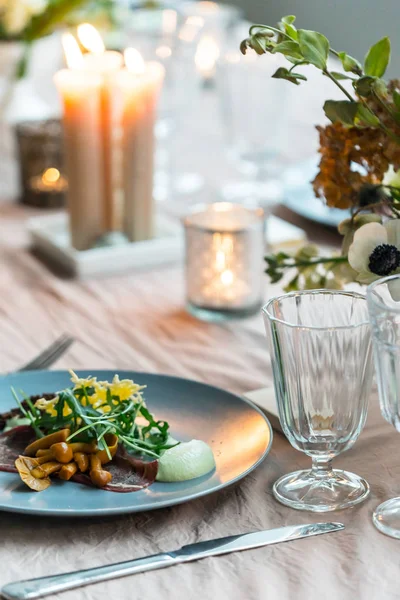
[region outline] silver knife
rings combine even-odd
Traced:
[[[111,579],[162,568],[205,558],[264,546],[342,530],[345,526],[341,523],[330,522],[288,526],[274,529],[226,537],[192,544],[184,546],[178,550],[85,570],[21,581],[8,584],[0,590],[2,596],[7,600],[31,600],[86,585]]]

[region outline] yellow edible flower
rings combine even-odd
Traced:
[[[115,375],[112,382],[104,381],[97,381],[96,377],[79,378],[74,371],[70,370],[71,377],[71,381],[74,385],[73,392],[84,389],[88,391],[87,397],[80,398],[81,405],[85,406],[88,401],[92,407],[100,412],[105,413],[110,412],[111,408],[107,403],[107,393],[109,389],[112,396],[117,396],[119,400],[113,398],[113,404],[116,405],[120,402],[130,399],[134,401],[143,403],[142,390],[147,386],[141,386],[128,379],[120,380],[118,375]],[[57,412],[55,408],[58,401],[58,395],[53,400],[47,400],[42,398],[37,401],[35,406],[41,410],[46,411],[49,415],[56,416]],[[63,416],[69,416],[73,411],[66,405],[63,410]]]
[[[48,400],[44,398],[38,399],[35,403],[35,407],[40,410],[44,411],[51,416],[57,416],[57,411],[55,407],[60,397],[56,396],[52,399]],[[68,406],[64,406],[63,413],[64,417],[68,416],[73,412]]]

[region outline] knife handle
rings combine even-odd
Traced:
[[[150,570],[160,569],[180,562],[173,553],[162,553],[125,562],[51,576],[37,578],[15,582],[5,585],[1,590],[1,595],[7,600],[33,600],[48,595],[107,580]]]

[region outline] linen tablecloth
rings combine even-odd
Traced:
[[[278,476],[311,465],[308,457],[294,450],[284,438],[276,433],[270,454],[259,468],[235,486],[202,499],[168,509],[118,517],[74,519],[43,518],[0,512],[0,586],[10,581],[99,565],[173,549],[199,540],[298,523],[334,520],[345,522],[345,532],[204,560],[199,562],[103,583],[49,597],[70,600],[265,600],[393,600],[399,597],[399,542],[377,533],[370,520],[375,505],[400,493],[400,436],[380,417],[376,394],[372,396],[368,424],[354,448],[335,460],[335,466],[351,470],[367,478],[372,488],[370,499],[351,510],[317,516],[287,508],[274,501],[271,488]],[[64,331],[78,340],[54,368],[132,369],[188,377],[240,393],[273,384],[261,316],[222,325],[203,324],[184,311],[184,283],[181,265],[84,282],[56,277],[29,252],[24,220],[29,212],[17,206],[5,204],[0,209],[0,372],[11,371],[35,355]],[[233,175],[221,158],[221,127],[215,95],[207,92],[181,125],[179,167],[184,170],[196,170],[207,174],[207,184],[202,196],[188,200],[210,201],[223,180]],[[300,160],[315,152],[318,140],[312,124],[322,122],[322,104],[326,97],[339,97],[323,76],[309,68],[309,75],[314,78],[314,87],[288,85],[289,101],[286,109],[289,122],[282,145],[289,158]],[[330,243],[337,238],[322,227],[307,228],[313,240]],[[281,208],[280,215],[304,227],[306,222]],[[266,284],[265,297],[280,290]],[[182,199],[180,210],[184,209],[186,200]]]
[[[12,580],[89,567],[173,549],[200,540],[290,524],[334,520],[345,522],[345,532],[204,560],[199,562],[103,583],[51,597],[69,600],[135,599],[196,600],[260,600],[265,599],[298,600],[393,600],[400,597],[399,581],[399,542],[377,533],[371,522],[372,511],[378,503],[400,493],[400,437],[380,416],[376,397],[373,393],[368,423],[355,447],[335,460],[336,466],[353,471],[367,478],[371,486],[370,499],[351,510],[317,516],[285,508],[273,499],[271,488],[274,481],[284,473],[309,466],[310,459],[294,450],[282,436],[275,434],[271,453],[260,467],[238,484],[208,497],[168,509],[121,517],[73,519],[43,518],[0,512],[0,586]],[[57,277],[28,252],[22,208],[2,207],[0,222],[0,332],[1,368],[3,372],[14,369],[52,341],[57,334],[67,331],[78,340],[55,367],[131,369],[178,375],[203,381],[240,393],[271,384],[270,364],[260,315],[244,321],[215,325],[198,322],[185,313],[182,270],[179,266],[82,283]],[[266,296],[275,291],[266,285]]]

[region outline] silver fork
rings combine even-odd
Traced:
[[[72,337],[63,334],[58,338],[52,344],[32,360],[18,369],[17,372],[34,370],[45,369],[49,367],[68,350],[74,341]]]

